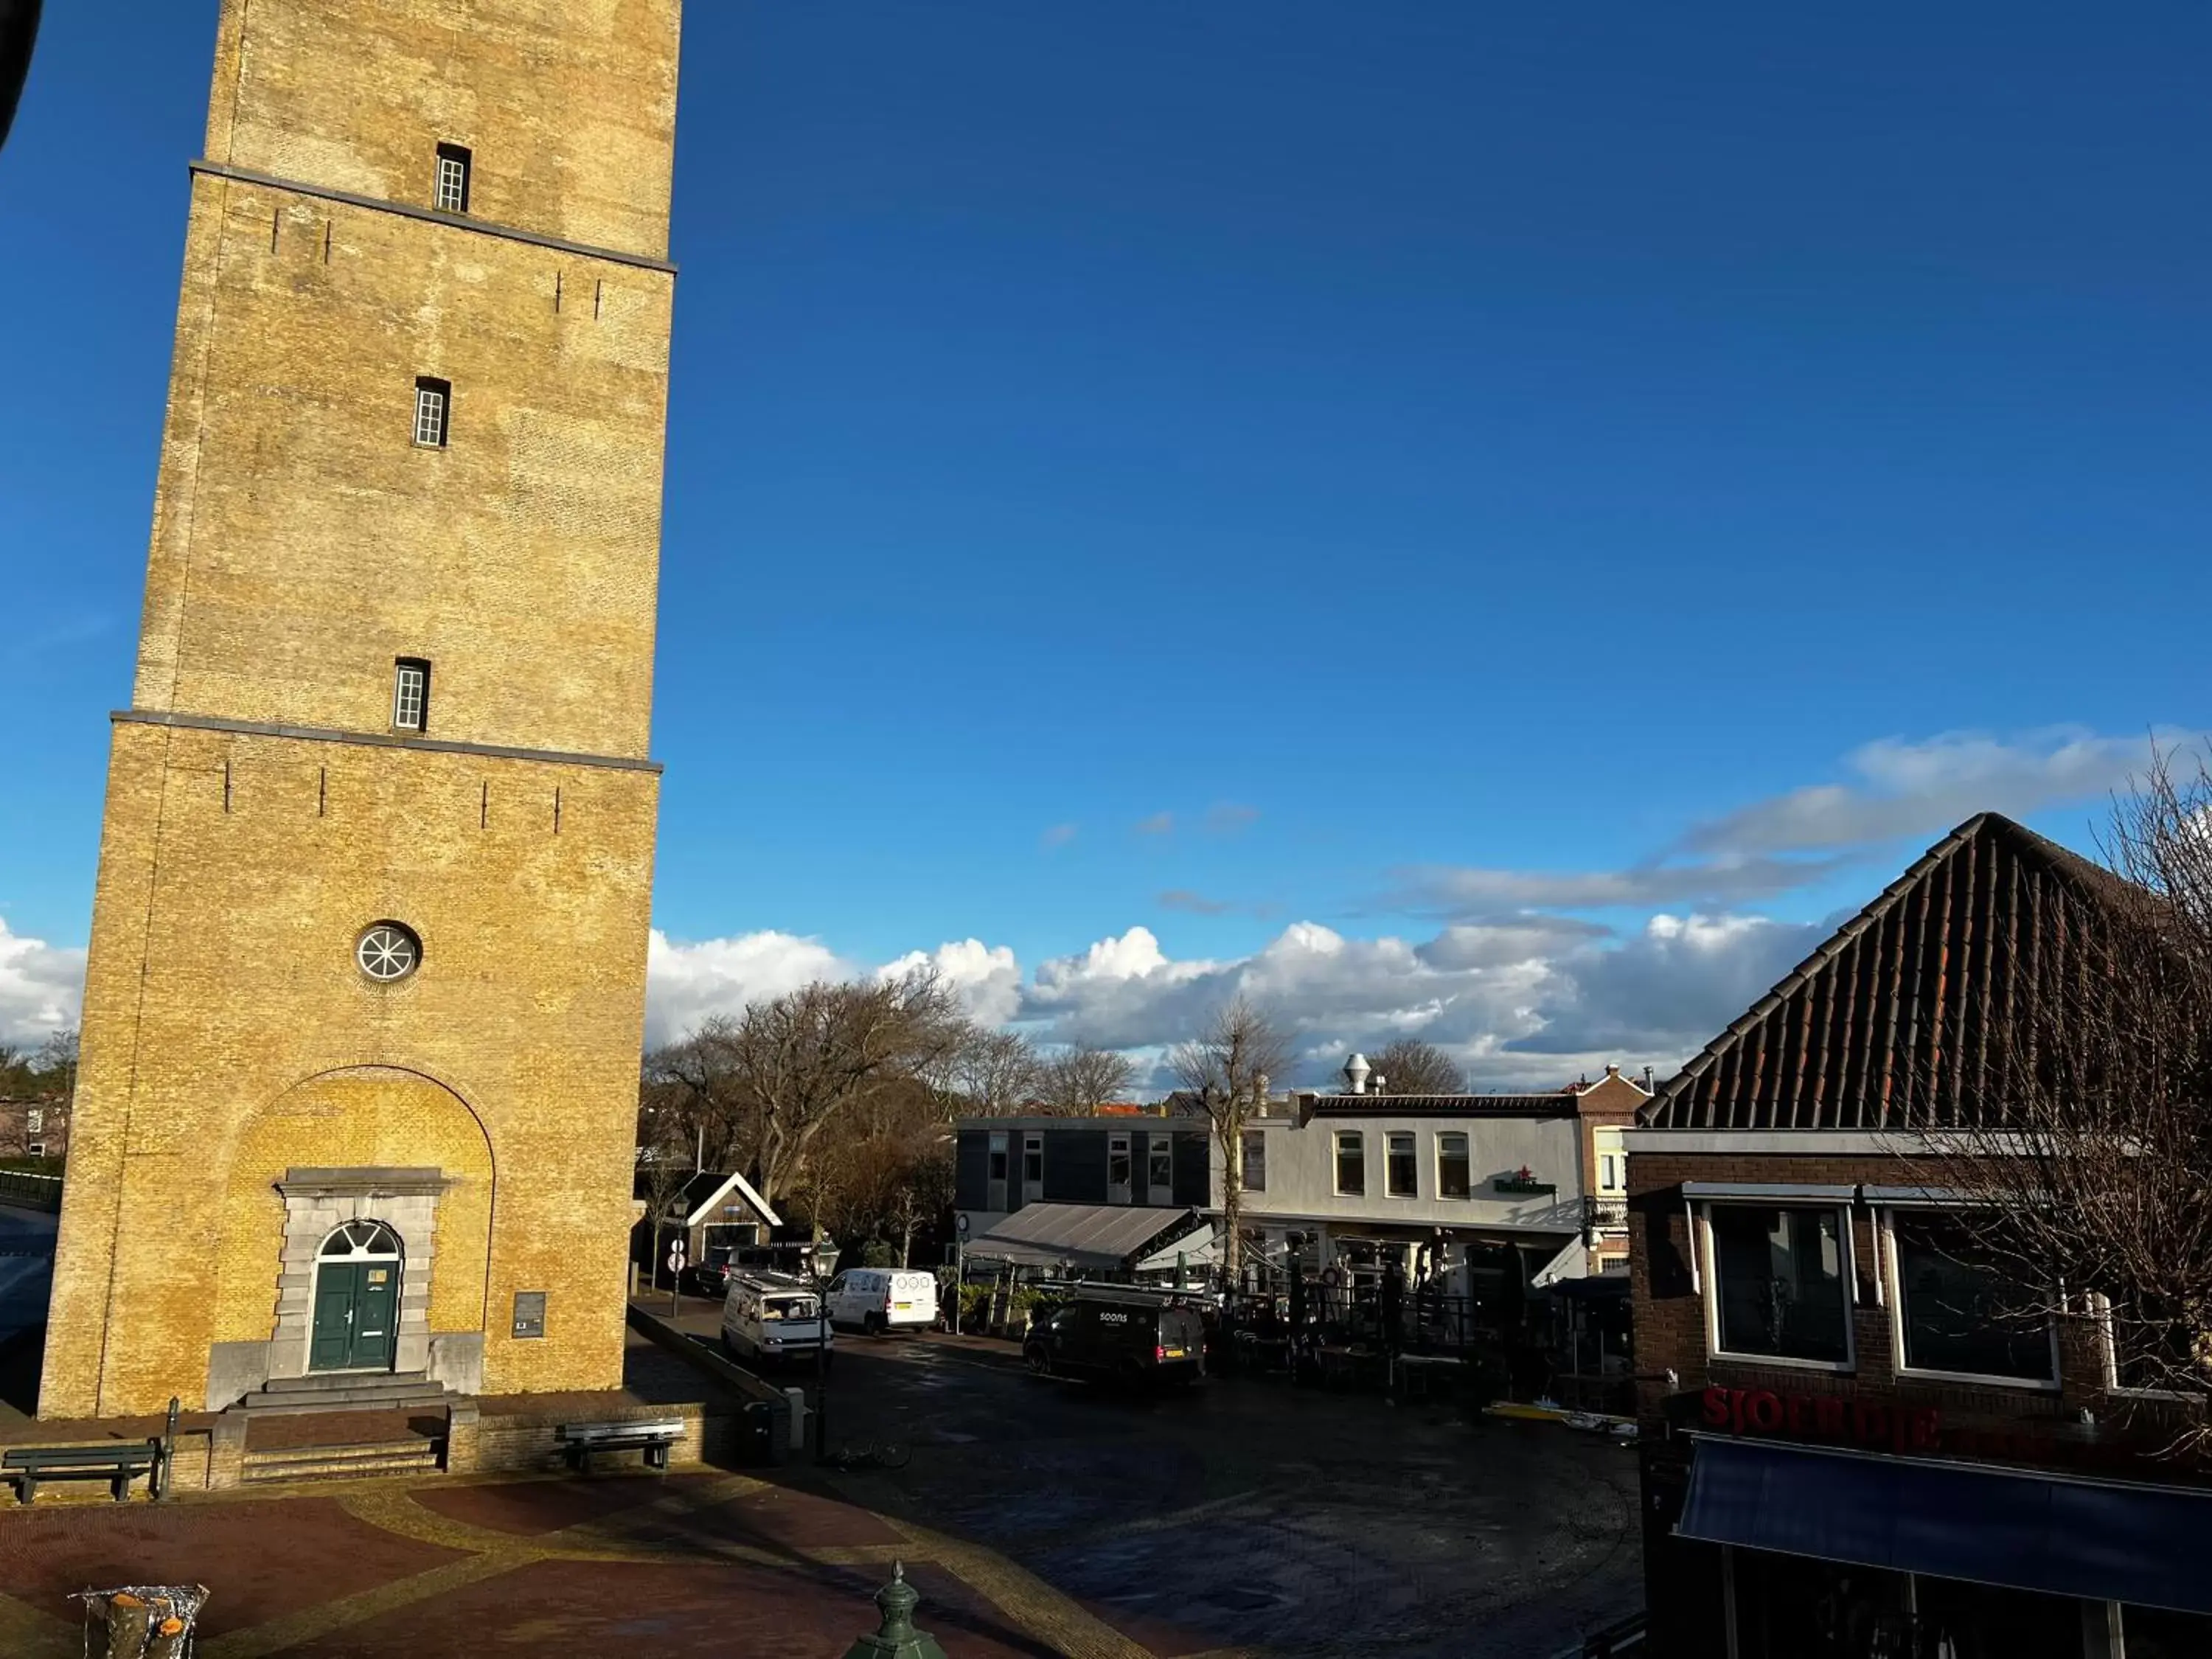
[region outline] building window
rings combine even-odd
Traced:
[[[447,446],[449,435],[452,386],[450,381],[429,377],[418,377],[416,385],[414,441],[416,447],[442,448]]]
[[[356,959],[362,972],[373,981],[387,983],[405,978],[418,968],[422,951],[418,936],[403,924],[387,920],[371,925],[356,941]]]
[[[1172,1169],[1172,1146],[1168,1138],[1161,1134],[1153,1134],[1148,1138],[1148,1183],[1156,1194],[1171,1191],[1173,1180]]]
[[[1025,1188],[1041,1188],[1042,1184],[1043,1158],[1043,1139],[1041,1133],[1030,1132],[1024,1135],[1024,1170],[1023,1179]]]
[[[2193,1393],[2202,1369],[2199,1337],[2193,1322],[2172,1305],[2161,1307],[2153,1299],[2140,1297],[2119,1300],[2099,1293],[2090,1298],[2091,1308],[2101,1325],[2106,1348],[2106,1387],[2115,1391],[2180,1396]]]
[[[1387,1134],[1386,1154],[1386,1187],[1389,1196],[1411,1198],[1418,1196],[1418,1162],[1414,1133],[1393,1132]]]
[[[1358,1132],[1339,1132],[1335,1138],[1336,1194],[1345,1196],[1363,1196],[1364,1193],[1364,1135]]]
[[[1626,1187],[1626,1158],[1621,1129],[1599,1127],[1594,1132],[1593,1139],[1598,1163],[1598,1190],[1602,1195],[1616,1196],[1624,1194]]]
[[[1986,1261],[1966,1225],[1955,1217],[1911,1211],[1894,1212],[1891,1223],[1900,1365],[1905,1370],[2055,1387],[2057,1382],[2057,1356],[2051,1322],[2032,1297]]]
[[[1243,1190],[1259,1192],[1267,1191],[1267,1150],[1265,1131],[1246,1130],[1242,1134],[1242,1154],[1241,1184]]]
[[[438,144],[434,199],[434,206],[442,212],[465,213],[468,210],[472,159],[470,149],[454,144]]]
[[[396,730],[420,732],[427,728],[428,693],[431,665],[425,659],[399,659],[396,660],[392,723]]]
[[[43,1109],[31,1108],[26,1111],[26,1133],[35,1134],[42,1132],[44,1122]]]
[[[992,1132],[989,1136],[988,1154],[988,1180],[995,1183],[1003,1183],[1008,1179],[1008,1139],[1004,1132]]]
[[[1846,1280],[1848,1249],[1844,1213],[1837,1208],[1721,1204],[1712,1206],[1708,1221],[1717,1309],[1716,1346],[1723,1352],[1840,1366],[1850,1363]]]
[[[1009,1167],[1009,1141],[1006,1131],[993,1131],[988,1135],[986,1208],[995,1214],[1008,1210],[1007,1187]]]
[[[1437,1136],[1437,1194],[1443,1199],[1468,1199],[1471,1194],[1471,1156],[1468,1136],[1464,1133],[1445,1132]]]
[[[32,1158],[43,1158],[46,1154],[46,1147],[43,1142],[33,1141],[27,1144],[27,1155]]]
[[[1108,1167],[1109,1200],[1112,1202],[1127,1203],[1130,1201],[1133,1171],[1131,1138],[1126,1132],[1110,1134],[1109,1140]]]

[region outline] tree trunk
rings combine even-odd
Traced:
[[[1232,1110],[1224,1121],[1224,1157],[1223,1216],[1225,1232],[1221,1255],[1223,1265],[1223,1289],[1233,1291],[1240,1286],[1242,1260],[1241,1214],[1241,1115]]]

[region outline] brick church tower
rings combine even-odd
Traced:
[[[471,1395],[607,1388],[617,1384],[659,768],[647,757],[673,270],[666,261],[680,0],[222,0],[204,159],[196,161],[132,707],[116,714],[83,1018],[82,1065],[39,1409],[50,1419],[224,1407],[276,1380],[397,1374]]]

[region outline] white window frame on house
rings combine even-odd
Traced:
[[[1006,1131],[989,1131],[987,1144],[987,1209],[993,1213],[1003,1213],[1008,1210],[1007,1196],[1011,1176],[1009,1138]]]
[[[1108,1137],[1107,1202],[1128,1206],[1133,1202],[1133,1165],[1132,1137],[1129,1132],[1112,1132]],[[1117,1158],[1120,1161],[1122,1178],[1118,1183],[1113,1179]]]
[[[1173,1201],[1173,1146],[1171,1138],[1164,1133],[1152,1132],[1147,1134],[1147,1202],[1155,1206],[1171,1206]],[[1159,1179],[1164,1165],[1165,1180]]]
[[[1597,1162],[1596,1190],[1600,1196],[1613,1197],[1625,1196],[1626,1154],[1622,1139],[1623,1130],[1609,1126],[1598,1126],[1593,1129],[1592,1139]]]
[[[418,733],[426,732],[431,665],[427,659],[403,658],[395,660],[392,720],[393,730]]]
[[[2089,1305],[2100,1334],[2106,1393],[2128,1399],[2150,1401],[2182,1401],[2196,1397],[2182,1390],[2133,1387],[2124,1384],[2120,1378],[2110,1298],[2102,1292],[2090,1292]]]
[[[464,215],[468,212],[472,170],[472,152],[465,147],[441,143],[436,149],[436,167],[434,183],[434,206],[439,211]]]
[[[1419,1160],[1417,1134],[1411,1131],[1385,1131],[1384,1195],[1388,1198],[1417,1200],[1420,1197],[1419,1177]],[[1411,1177],[1410,1188],[1404,1191],[1398,1190],[1395,1182],[1401,1142],[1405,1166]]]
[[[1267,1191],[1267,1159],[1266,1131],[1262,1129],[1246,1129],[1242,1132],[1239,1170],[1240,1191],[1263,1193]],[[1255,1167],[1258,1179],[1253,1178]]]
[[[448,381],[428,375],[416,378],[413,435],[416,447],[441,450],[447,447],[451,425],[452,384]]]
[[[1468,1201],[1473,1199],[1474,1148],[1471,1133],[1464,1130],[1437,1131],[1434,1137],[1435,1178],[1435,1194],[1439,1201]],[[1446,1143],[1455,1139],[1460,1144],[1463,1171],[1463,1190],[1456,1193],[1448,1192],[1444,1172]]]
[[[27,1147],[27,1156],[33,1158],[42,1158],[46,1155],[45,1143],[38,1141],[28,1142]]]
[[[1358,1130],[1338,1130],[1334,1132],[1331,1141],[1331,1164],[1332,1188],[1335,1196],[1363,1199],[1367,1196],[1366,1163],[1364,1153],[1364,1133]],[[1347,1142],[1358,1148],[1360,1185],[1357,1189],[1347,1189],[1343,1184],[1343,1150]]]
[[[1041,1202],[1043,1195],[1043,1136],[1041,1132],[1027,1131],[1023,1133],[1022,1170],[1021,1182],[1023,1198],[1025,1204]]]
[[[2045,1321],[2051,1372],[2048,1381],[1911,1366],[1906,1362],[1906,1312],[1895,1231],[1895,1217],[1902,1211],[1949,1213],[1966,1206],[1952,1194],[1932,1193],[1913,1197],[1885,1196],[1875,1207],[1875,1233],[1885,1302],[1890,1312],[1891,1357],[1895,1375],[1900,1378],[2008,1389],[2023,1393],[2054,1395],[2063,1390],[2063,1367],[2056,1320]]]
[[[1833,1374],[1850,1374],[1857,1370],[1855,1309],[1858,1304],[1853,1188],[1848,1186],[1759,1186],[1685,1182],[1684,1192],[1688,1200],[1693,1259],[1693,1286],[1702,1302],[1708,1359]],[[1838,1361],[1747,1352],[1723,1348],[1721,1340],[1721,1282],[1711,1210],[1731,1204],[1748,1207],[1831,1209],[1840,1214],[1839,1258],[1845,1293],[1844,1301],[1844,1358]]]

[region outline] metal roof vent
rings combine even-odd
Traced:
[[[1366,1093],[1366,1083],[1371,1069],[1362,1054],[1355,1052],[1344,1066],[1342,1074],[1346,1080],[1349,1093],[1356,1096]]]

